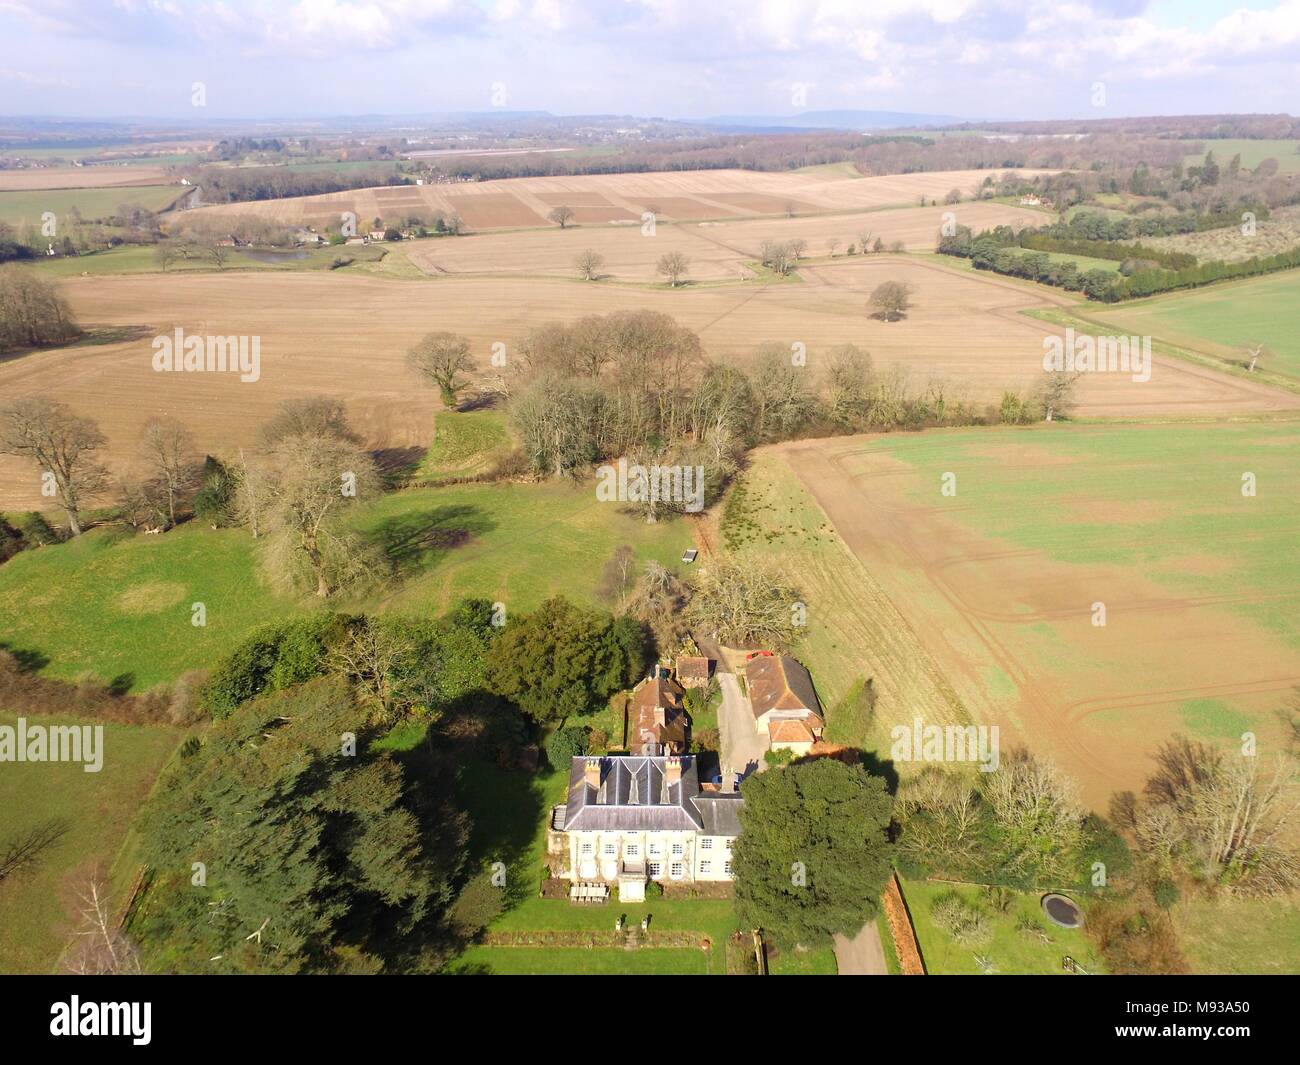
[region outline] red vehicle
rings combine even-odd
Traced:
[[[754,658],[762,656],[765,657],[775,657],[775,652],[768,650],[758,650],[747,653],[746,658],[746,662],[752,661]]]

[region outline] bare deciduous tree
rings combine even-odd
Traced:
[[[14,263],[0,266],[0,352],[23,347],[35,347],[66,342],[77,336],[79,331],[69,307],[52,282],[26,266]]]
[[[1056,369],[1047,371],[1047,375],[1041,387],[1039,399],[1045,420],[1050,422],[1059,417],[1067,417],[1073,405],[1075,389],[1080,373]]]
[[[870,403],[872,361],[870,355],[852,343],[833,348],[828,354],[826,387],[827,391],[827,412],[832,421],[843,427],[852,428],[865,423]]]
[[[693,629],[713,636],[725,644],[738,647],[754,646],[782,650],[792,645],[798,636],[795,607],[802,597],[781,571],[760,564],[719,559],[712,560],[700,569],[692,585],[692,596],[684,614]]]
[[[1075,857],[1083,837],[1083,821],[1087,812],[1079,800],[1077,785],[1053,763],[1021,749],[1002,756],[998,771],[985,774],[981,789],[1004,833],[1004,838],[1013,851],[1006,857],[1012,868],[1021,873],[1065,879],[1072,871],[1065,866]]]
[[[275,535],[267,558],[274,575],[292,584],[299,567],[304,561],[315,584],[315,594],[323,599],[342,587],[362,582],[377,560],[370,558],[362,540],[341,519],[354,504],[378,494],[378,479],[369,453],[344,438],[307,433],[283,438],[262,462],[266,525]]]
[[[576,257],[575,264],[580,274],[584,280],[592,281],[597,279],[604,264],[603,256],[591,249],[586,249]]]
[[[142,972],[137,948],[123,933],[113,915],[113,908],[107,886],[103,880],[95,875],[79,894],[77,938],[65,959],[64,966],[68,972],[80,975],[138,975]]]
[[[547,216],[548,220],[558,225],[562,229],[566,228],[574,216],[574,212],[572,208],[566,205],[559,205],[552,209]]]
[[[658,273],[667,278],[671,287],[676,287],[689,269],[689,259],[682,252],[669,252],[659,258],[656,268]]]
[[[181,423],[173,418],[155,418],[146,423],[140,445],[142,456],[162,491],[167,524],[173,527],[176,523],[177,506],[184,494],[195,486],[200,470],[193,438]]]
[[[400,637],[390,628],[372,619],[365,619],[350,630],[346,638],[331,650],[330,663],[333,668],[353,681],[372,708],[371,719],[374,724],[391,724],[397,715],[400,690],[399,667],[413,651],[413,644]]]
[[[1300,881],[1300,858],[1293,843],[1292,826],[1300,801],[1296,764],[1287,754],[1267,761],[1261,756],[1229,756],[1210,746],[1179,736],[1162,746],[1156,756],[1158,768],[1132,812],[1134,833],[1149,859],[1156,858],[1167,870],[1177,870],[1198,879],[1246,894],[1270,894],[1292,890]]]
[[[106,470],[91,457],[107,441],[92,419],[75,415],[66,405],[42,396],[30,396],[12,402],[0,411],[0,451],[30,459],[38,465],[43,477],[48,476],[74,536],[82,533],[81,509],[84,502],[103,491],[108,482]]]
[[[443,404],[449,410],[455,410],[458,402],[457,393],[469,383],[460,378],[461,373],[472,373],[478,366],[470,351],[470,341],[463,336],[445,331],[428,333],[407,354],[408,363],[415,372],[439,389]]]

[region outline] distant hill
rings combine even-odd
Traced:
[[[847,110],[811,111],[793,115],[723,115],[698,120],[699,124],[730,129],[758,130],[771,129],[824,129],[869,130],[903,128],[923,126],[947,126],[968,121],[957,116],[883,111]]]

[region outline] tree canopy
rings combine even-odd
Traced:
[[[364,715],[343,678],[325,677],[246,702],[206,733],[201,743],[189,744],[141,815],[145,857],[158,876],[156,887],[168,903],[150,908],[145,935],[181,971],[264,973],[372,972],[401,965],[405,938],[441,915],[453,897],[468,834],[467,818],[445,798],[412,798],[399,761],[391,754],[369,750]],[[348,733],[356,736],[354,753],[348,750]]]
[[[874,914],[891,870],[889,828],[893,804],[884,779],[833,759],[820,758],[749,776],[742,784],[741,832],[733,848],[737,914],[744,927],[760,928],[779,945],[820,946],[837,933],[853,937]]]
[[[492,645],[485,665],[488,688],[511,700],[536,721],[557,720],[598,710],[612,694],[634,683],[642,674],[648,662],[648,637],[642,625],[629,617],[614,618],[576,606],[559,596],[543,603],[534,613],[510,623]]]

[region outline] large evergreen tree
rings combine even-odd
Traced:
[[[189,744],[146,808],[142,820],[146,857],[156,877],[140,932],[148,955],[184,972],[314,972],[373,971],[412,966],[419,944],[434,938],[462,867],[468,820],[445,798],[409,785],[394,755],[368,750],[365,717],[345,680],[323,677],[245,702],[211,728],[200,744]],[[348,748],[348,733],[356,735],[355,754]]]
[[[877,911],[878,903],[891,871],[889,829],[893,804],[883,779],[833,759],[821,758],[749,776],[742,785],[741,831],[733,850],[737,913],[744,927],[760,928],[779,945],[821,946],[838,932],[852,938]]]
[[[486,679],[491,690],[512,700],[537,721],[556,720],[598,710],[612,694],[634,683],[642,674],[648,661],[648,637],[641,623],[627,617],[614,618],[576,606],[561,597],[545,601],[536,612],[508,625],[492,646],[487,658]]]

